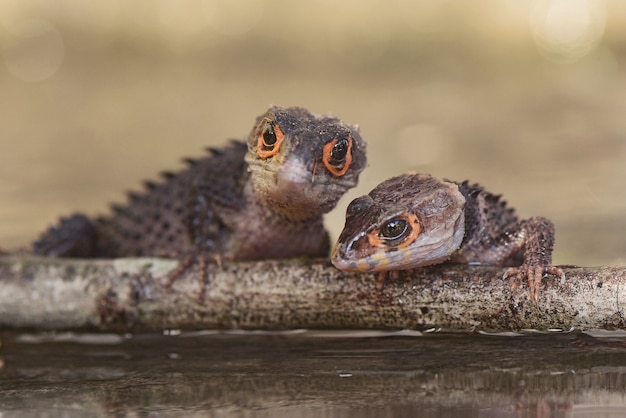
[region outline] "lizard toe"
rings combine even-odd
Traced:
[[[375,286],[378,291],[383,291],[385,284],[388,279],[393,280],[397,280],[401,278],[405,274],[409,274],[409,275],[415,271],[415,269],[409,269],[405,270],[395,270],[383,271],[376,273],[376,282]]]
[[[206,296],[206,288],[210,282],[210,276],[209,267],[214,264],[220,270],[223,268],[221,256],[214,254],[210,255],[200,254],[193,254],[187,256],[181,260],[178,266],[171,272],[167,275],[167,288],[171,289],[174,283],[183,277],[186,272],[192,270],[198,274],[198,280],[200,283],[200,287],[197,298],[199,302],[203,302]]]
[[[562,270],[556,267],[550,265],[546,266],[540,265],[523,265],[519,267],[513,267],[506,270],[502,278],[511,280],[511,290],[514,291],[521,285],[523,281],[527,281],[531,300],[537,303],[540,293],[542,280],[544,275],[547,274],[557,277],[563,280],[565,276]]]
[[[546,266],[545,269],[545,273],[559,278],[561,281],[565,280],[565,275],[563,271],[561,269],[554,266]]]

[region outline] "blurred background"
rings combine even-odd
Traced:
[[[334,238],[340,232],[347,203],[389,177],[411,169],[457,180],[471,179],[504,196],[523,218],[542,214],[557,225],[556,264],[626,265],[626,4],[620,0],[549,0],[530,2],[511,0],[456,1],[360,0],[294,2],[286,0],[114,0],[87,2],[80,0],[1,0],[0,5],[0,248],[22,247],[63,214],[79,210],[91,214],[106,213],[108,203],[124,201],[124,190],[139,189],[141,180],[155,178],[158,171],[182,168],[180,157],[202,155],[204,146],[224,144],[227,138],[244,138],[268,104],[304,106],[316,113],[333,113],[349,123],[357,123],[368,145],[369,166],[359,184],[326,219]]]

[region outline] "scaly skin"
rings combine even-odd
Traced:
[[[302,108],[286,108],[273,107],[259,117],[246,141],[234,141],[224,148],[211,150],[211,155],[198,159],[188,159],[189,168],[177,173],[165,173],[163,182],[146,182],[146,192],[131,195],[128,204],[114,207],[111,215],[93,219],[81,214],[62,219],[59,225],[50,228],[32,245],[36,254],[69,257],[163,256],[174,257],[201,256],[208,259],[232,259],[247,260],[304,256],[319,257],[328,255],[330,244],[321,219],[324,214],[331,210],[346,191],[357,184],[358,178],[366,163],[365,142],[361,139],[357,127],[345,124],[335,117],[315,115]]]
[[[551,255],[554,243],[554,225],[545,218],[535,217],[525,220],[518,220],[513,210],[506,207],[505,203],[479,186],[436,179],[430,175],[409,173],[392,178],[380,184],[367,195],[355,199],[347,208],[346,223],[333,252],[332,261],[337,268],[350,271],[371,272],[382,272],[412,269],[417,267],[446,262],[510,266],[503,277],[513,279],[516,285],[527,279],[533,300],[537,299],[542,277],[545,273],[564,278],[562,271],[552,265]]]

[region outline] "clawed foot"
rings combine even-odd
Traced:
[[[556,267],[549,265],[545,266],[539,265],[538,266],[522,265],[523,266],[508,268],[504,274],[503,279],[512,279],[512,290],[517,289],[525,279],[528,283],[531,300],[537,302],[539,296],[542,279],[545,273],[559,278],[563,280],[565,276],[562,270]]]
[[[191,269],[198,270],[200,285],[200,290],[198,294],[198,301],[200,302],[204,301],[206,294],[206,287],[209,283],[209,267],[212,263],[217,265],[218,269],[222,269],[222,261],[220,256],[216,255],[212,256],[200,255],[190,255],[182,259],[177,267],[172,272],[168,274],[166,287],[170,289],[176,281],[180,279],[183,275],[183,274]]]
[[[376,284],[375,286],[378,291],[382,291],[384,289],[385,283],[388,278],[393,279],[398,279],[400,276],[400,270],[393,270],[391,271],[386,271],[378,272],[376,275],[377,281],[376,279]]]

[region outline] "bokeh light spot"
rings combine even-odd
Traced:
[[[541,0],[536,2],[531,12],[530,23],[535,42],[540,52],[550,61],[567,63],[577,61],[589,53],[597,46],[603,35],[606,22],[606,13],[601,1],[585,0]]]
[[[12,75],[22,80],[32,82],[43,81],[53,76],[62,65],[65,51],[64,42],[60,33],[53,25],[46,21],[33,19],[24,19],[7,27],[6,36],[2,42],[2,56],[5,66]]]

